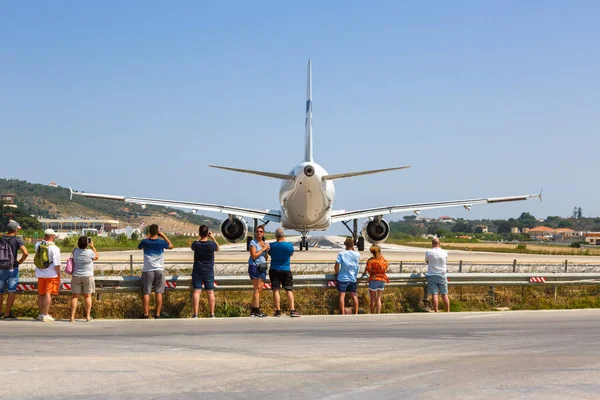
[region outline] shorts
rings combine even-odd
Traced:
[[[383,291],[385,286],[385,281],[373,280],[371,281],[369,281],[369,290],[372,291]]]
[[[38,294],[41,295],[49,294],[54,295],[58,295],[60,287],[60,277],[55,277],[53,278],[38,278]]]
[[[95,293],[95,280],[93,276],[85,276],[81,277],[77,276],[73,276],[71,279],[71,288],[72,294],[90,294]]]
[[[269,276],[273,290],[278,290],[282,287],[287,291],[293,291],[293,277],[291,271],[278,270],[270,269],[269,272]]]
[[[154,290],[156,294],[160,294],[164,293],[165,289],[165,279],[164,270],[154,270],[156,271],[142,272],[142,293],[145,295],[149,295],[152,290],[152,286],[154,286]]]
[[[18,267],[11,269],[0,269],[0,294],[4,294],[6,289],[9,293],[16,293],[18,284],[19,272]]]
[[[357,286],[357,282],[347,282],[337,281],[337,288],[340,293],[344,293],[348,292],[352,293],[356,293]]]
[[[195,290],[200,290],[203,288],[208,291],[214,290],[214,275],[192,274],[192,285]]]
[[[267,271],[260,272],[258,269],[257,265],[249,264],[248,267],[248,273],[251,280],[257,279],[266,280]]]
[[[427,289],[427,293],[431,295],[438,295],[436,294],[447,295],[448,293],[448,282],[446,277],[438,275],[427,276],[427,282],[428,286]]]

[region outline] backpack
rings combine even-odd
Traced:
[[[0,268],[5,269],[14,267],[15,259],[15,255],[12,248],[9,244],[10,238],[0,237]]]
[[[50,263],[48,248],[55,243],[49,243],[42,241],[39,245],[35,253],[34,260],[34,264],[37,268],[42,269],[46,269],[49,267]]]

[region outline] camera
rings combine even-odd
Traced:
[[[87,237],[87,242],[89,245],[92,241],[92,238],[91,237]]]

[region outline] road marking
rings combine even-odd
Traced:
[[[439,370],[434,370],[418,373],[413,374],[381,381],[374,385],[369,386],[365,386],[357,389],[333,395],[320,398],[322,400],[331,400],[335,399],[344,398],[348,396],[354,395],[372,390],[377,389],[383,386],[411,379],[434,374],[445,372],[445,370],[437,369]]]
[[[504,315],[504,313],[491,313],[489,314],[477,315],[471,316],[461,317],[461,319],[468,319],[479,318],[492,317],[497,316]]]

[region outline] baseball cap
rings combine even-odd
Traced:
[[[55,231],[52,229],[47,229],[44,231],[44,235],[55,235]]]
[[[11,231],[15,231],[19,229],[21,229],[21,227],[18,222],[14,221],[15,220],[10,220],[7,226],[8,230]]]

